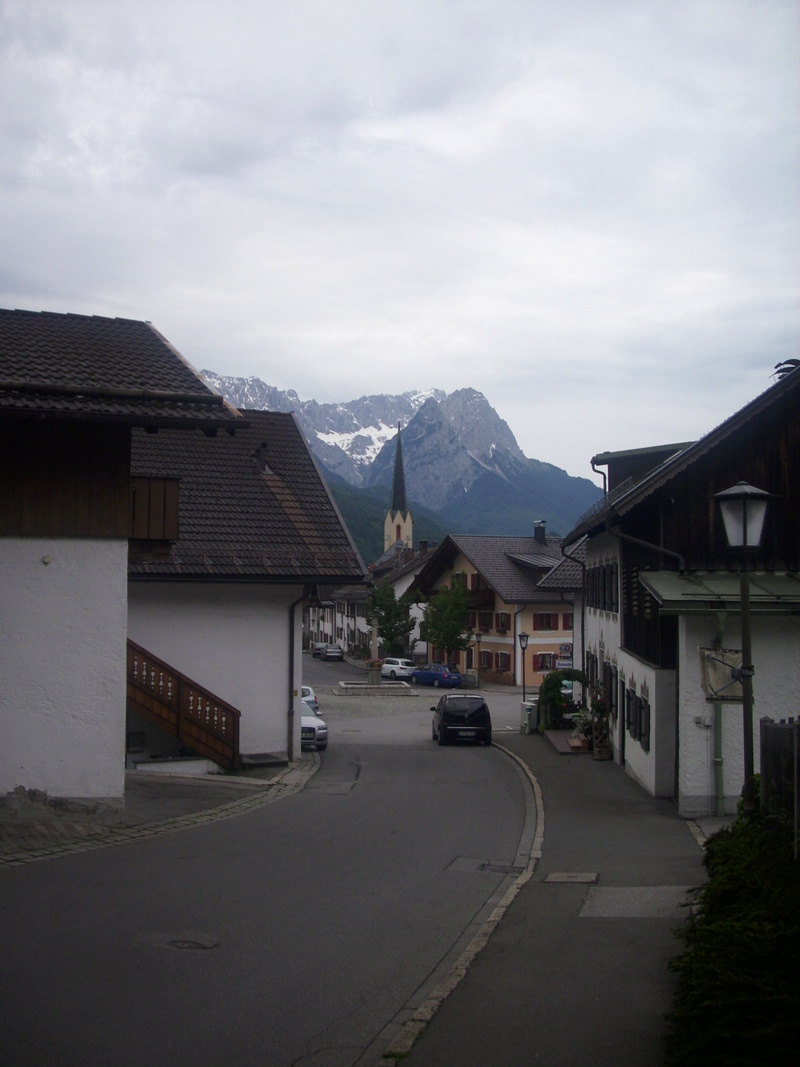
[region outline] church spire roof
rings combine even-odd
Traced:
[[[398,427],[392,491],[390,508],[392,515],[401,512],[404,516],[407,510],[406,496],[400,428],[399,422]]]

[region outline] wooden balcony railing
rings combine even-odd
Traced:
[[[130,640],[127,644],[127,700],[129,708],[177,738],[181,744],[210,759],[226,769],[235,770],[240,768],[239,738],[240,734],[240,712]]]
[[[495,605],[495,594],[494,590],[490,588],[474,590],[470,590],[470,607],[473,610],[486,609],[493,609]]]

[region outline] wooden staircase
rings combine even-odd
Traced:
[[[127,707],[178,739],[181,744],[229,770],[239,770],[241,762],[239,748],[240,726],[240,712],[133,642],[127,641]]]

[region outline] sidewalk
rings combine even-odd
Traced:
[[[386,1051],[383,1064],[402,1062],[405,1067],[485,1067],[489,1063],[512,1067],[587,1067],[662,1067],[666,1012],[670,1010],[673,982],[666,962],[681,950],[673,931],[687,919],[687,893],[704,881],[702,841],[724,823],[713,819],[689,823],[679,817],[672,801],[653,799],[613,762],[594,760],[590,753],[560,754],[546,737],[505,732],[496,737],[499,747],[529,770],[537,799],[537,826],[531,862],[517,880],[500,920],[489,923],[480,952],[460,965],[465,974],[441,999],[436,993]]]
[[[0,817],[0,865],[15,865],[53,857],[63,853],[82,852],[144,837],[173,832],[197,824],[232,817],[252,808],[273,802],[302,788],[321,765],[316,752],[303,752],[300,759],[283,766],[266,767],[234,775],[205,775],[201,777],[187,777],[152,774],[140,770],[126,771],[124,825],[114,827],[95,824],[90,820],[33,807],[20,818]]]

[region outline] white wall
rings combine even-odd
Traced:
[[[678,786],[680,811],[684,816],[715,814],[713,705],[706,702],[701,680],[700,647],[714,647],[715,637],[720,636],[722,647],[738,649],[741,645],[739,615],[728,615],[718,636],[716,617],[689,617],[681,620],[680,630],[681,666],[679,695],[681,751]],[[793,616],[753,616],[752,623],[754,714],[754,769],[759,772],[759,719],[767,716],[777,720],[800,716],[800,618]],[[724,802],[726,813],[735,812],[743,784],[743,756],[744,740],[742,704],[723,705],[721,716]],[[696,725],[696,718],[709,725]]]
[[[20,786],[45,792],[52,798],[66,798],[121,809],[124,790],[126,601],[127,597],[127,541],[33,538],[4,538],[0,540],[0,680],[0,796]]]
[[[302,595],[302,586],[158,582],[130,582],[128,598],[128,637],[240,711],[240,748],[242,755],[288,751],[289,671],[289,613],[291,603]],[[301,643],[302,610],[299,603],[295,610],[295,653],[293,689],[299,694],[302,674]],[[294,756],[300,756],[300,695],[294,698]]]

